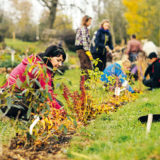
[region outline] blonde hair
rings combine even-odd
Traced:
[[[81,24],[82,26],[86,26],[86,23],[91,19],[92,19],[90,16],[86,15],[82,18]]]
[[[131,66],[131,62],[127,59],[123,59],[122,61],[122,65],[129,67]]]
[[[100,25],[101,28],[103,28],[104,23],[109,23],[111,22],[107,19],[106,19],[102,21]]]

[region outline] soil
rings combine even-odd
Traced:
[[[24,142],[20,142],[20,138],[19,140],[17,137],[12,140],[11,143],[10,147],[4,146],[2,147],[3,151],[1,155],[0,156],[0,160],[53,160],[51,159],[58,160],[66,160],[67,158],[66,154],[66,149],[65,149],[69,144],[70,141],[72,137],[75,132],[71,132],[64,135],[60,135],[57,141],[55,138],[51,137],[47,140],[47,143],[35,146],[34,147],[24,146]]]

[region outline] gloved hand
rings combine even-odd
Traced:
[[[122,84],[123,87],[127,87],[128,85],[128,81],[126,79]]]
[[[90,51],[86,51],[86,54],[92,62],[93,58],[92,55]]]

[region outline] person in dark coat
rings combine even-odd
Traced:
[[[155,52],[151,52],[153,53],[150,53],[148,57],[149,59],[150,64],[146,70],[144,75],[143,84],[148,87],[151,87],[148,89],[152,90],[154,88],[160,88],[160,59],[158,58],[156,53]],[[146,78],[148,74],[150,78],[150,79],[147,80]]]
[[[107,20],[103,20],[101,24],[100,30],[99,28],[98,30],[93,37],[91,47],[91,52],[93,56],[94,59],[100,58],[99,59],[98,63],[96,67],[98,67],[100,71],[103,71],[105,68],[106,67],[107,55],[109,49],[112,50],[113,50],[112,37],[112,36],[109,30],[110,24],[111,23]]]

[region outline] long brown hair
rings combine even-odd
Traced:
[[[86,26],[86,23],[91,19],[92,19],[90,16],[86,15],[82,18],[81,24],[82,26]]]

